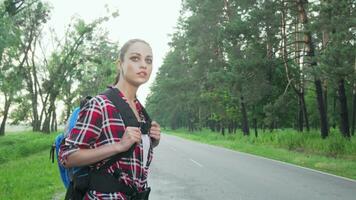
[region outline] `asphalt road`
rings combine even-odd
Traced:
[[[151,172],[149,178],[149,183],[152,188],[150,199],[155,200],[356,200],[356,182],[350,179],[346,179],[312,170],[299,167],[292,165],[226,149],[198,143],[165,134],[162,134],[161,144],[155,150],[154,159],[151,166]]]

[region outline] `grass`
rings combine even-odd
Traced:
[[[14,200],[18,199],[41,200],[41,199],[45,200],[52,199],[55,194],[64,193],[64,186],[62,185],[56,163],[51,163],[49,156],[50,148],[53,141],[57,134],[53,133],[54,134],[45,135],[40,133],[26,132],[8,135],[0,138],[0,199]]]
[[[353,179],[356,179],[356,138],[353,138],[349,141],[340,136],[334,130],[327,139],[323,140],[320,137],[317,132],[303,133],[299,133],[293,130],[281,130],[270,133],[261,133],[257,138],[253,135],[248,136],[244,136],[240,133],[234,134],[227,134],[224,136],[218,133],[212,132],[208,130],[204,130],[190,133],[183,129],[176,130],[165,130],[166,133],[171,134],[188,139],[235,150],[261,156],[294,164],[322,171],[341,176]]]
[[[253,136],[245,137],[240,133],[223,135],[205,130],[200,132],[188,133],[184,130],[179,130],[175,131],[165,131],[165,132],[189,139],[253,154],[287,162],[351,178],[356,180],[356,142],[354,137],[350,142],[345,140],[334,133],[327,140],[321,140],[317,133],[302,134],[289,130],[260,134],[257,139]],[[58,170],[56,164],[51,163],[49,157],[49,151],[52,143],[57,134],[56,133],[45,135],[41,133],[25,132],[21,132],[0,137],[0,199],[15,200],[19,199],[40,200],[46,200],[51,199],[55,196],[59,199],[63,199],[64,187],[61,182]]]

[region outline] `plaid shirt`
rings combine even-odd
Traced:
[[[106,96],[102,95],[98,95],[90,100],[81,110],[76,124],[65,141],[65,144],[61,146],[59,154],[60,160],[64,164],[69,155],[80,149],[93,149],[105,145],[119,142],[125,131],[125,125],[120,114],[120,112]],[[147,185],[148,168],[151,162],[153,152],[151,143],[149,151],[147,165],[144,167],[143,158],[143,146],[141,141],[141,145],[136,145],[131,158],[122,157],[107,169],[108,173],[113,174],[118,167],[121,171],[119,179],[127,185],[135,186],[141,192]],[[91,190],[87,192],[87,193],[84,199],[97,200],[127,200],[126,195],[120,192],[112,193],[101,193]],[[136,100],[135,105],[141,119],[145,121],[142,111],[142,105]],[[123,94],[120,91],[119,95],[126,101],[127,101]],[[98,165],[104,164],[105,160],[97,164]]]

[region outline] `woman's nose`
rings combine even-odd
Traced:
[[[140,62],[140,68],[145,68],[146,69],[147,68],[147,64],[145,60],[144,60]]]

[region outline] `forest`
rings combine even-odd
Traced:
[[[148,110],[165,126],[173,129],[186,128],[191,131],[207,128],[222,134],[231,133],[241,130],[244,135],[254,134],[258,136],[259,131],[272,131],[278,129],[292,129],[302,132],[317,131],[323,139],[328,137],[331,129],[336,129],[346,138],[353,137],[355,130],[356,104],[356,48],[355,44],[356,34],[356,0],[223,0],[219,1],[205,0],[184,0],[176,30],[172,35],[170,47],[163,64],[160,68],[147,103]]]
[[[355,133],[356,101],[356,49],[355,45],[356,33],[356,0],[349,0],[183,0],[179,18],[175,31],[171,36],[170,49],[167,53],[151,88],[151,92],[147,99],[146,107],[153,117],[164,127],[175,129],[186,128],[191,131],[207,128],[222,134],[231,133],[241,130],[245,136],[253,133],[257,136],[259,131],[272,131],[278,129],[290,128],[301,132],[318,131],[321,138],[327,138],[331,129],[336,129],[346,138],[351,138]],[[45,26],[51,16],[51,6],[46,2],[39,0],[3,0],[0,5],[0,114],[1,118],[0,135],[4,135],[6,124],[29,124],[33,130],[47,133],[58,130],[58,124],[65,122],[72,110],[84,96],[97,94],[113,81],[116,73],[115,68],[119,47],[119,42],[108,39],[108,31],[102,28],[102,23],[119,16],[117,10],[89,23],[75,17],[67,27],[64,36],[58,36],[54,30]]]

